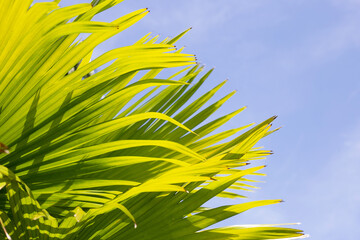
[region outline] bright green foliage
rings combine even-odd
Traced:
[[[32,4],[32,0],[1,0],[0,5],[0,151],[0,205],[1,239],[123,239],[130,240],[165,239],[276,239],[303,236],[300,230],[278,227],[273,225],[241,226],[203,230],[213,224],[255,207],[277,203],[281,200],[266,200],[208,209],[201,207],[209,200],[217,196],[234,198],[242,196],[225,189],[247,189],[248,183],[247,176],[255,174],[263,167],[247,167],[250,160],[263,158],[272,152],[253,147],[259,140],[269,134],[273,117],[256,126],[246,126],[216,134],[211,133],[245,108],[241,109],[202,125],[233,93],[210,105],[205,106],[224,83],[194,100],[190,100],[207,79],[211,71],[202,75],[203,68],[196,64],[193,54],[184,54],[173,45],[185,32],[174,38],[157,43],[157,37],[145,36],[133,45],[112,50],[91,61],[91,54],[96,46],[140,20],[148,13],[147,9],[142,9],[124,16],[110,23],[91,22],[95,15],[123,1],[120,0],[98,0],[91,3],[59,8],[58,1]],[[164,68],[182,67],[178,73],[167,79],[156,77]],[[83,42],[76,42],[79,33],[91,33]],[[103,69],[90,77],[83,77],[98,68]],[[70,70],[81,61],[78,70]]]

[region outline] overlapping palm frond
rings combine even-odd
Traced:
[[[246,190],[249,186],[247,176],[255,174],[263,167],[247,167],[251,160],[263,158],[272,152],[253,147],[259,140],[269,134],[273,117],[255,126],[250,125],[215,134],[213,132],[243,110],[243,108],[205,124],[206,120],[230,98],[233,92],[210,105],[206,105],[224,83],[191,101],[212,71],[202,74],[204,68],[197,64],[193,55],[182,53],[182,49],[176,49],[173,44],[187,32],[161,42],[147,35],[132,45],[112,50],[91,61],[91,54],[96,46],[140,20],[149,12],[145,8],[126,15],[110,23],[90,21],[95,15],[123,1],[120,0],[98,0],[88,4],[79,4],[62,8],[58,7],[58,1],[32,4],[31,0],[5,0],[0,2],[0,32],[5,33],[0,38],[0,150],[1,204],[0,221],[3,230],[0,234],[4,239],[207,239],[277,239],[303,236],[300,230],[269,225],[263,226],[237,226],[204,230],[213,224],[255,207],[277,203],[281,200],[265,200],[207,209],[202,207],[207,201],[217,196],[234,198],[243,196],[226,189]],[[158,74],[165,68],[181,67],[178,73],[166,79],[161,79]],[[76,42],[80,33],[91,33],[84,41]],[[96,69],[102,69],[93,74],[87,75]]]

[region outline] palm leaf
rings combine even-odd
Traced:
[[[302,236],[301,230],[272,226],[241,226],[204,230],[213,224],[255,207],[278,203],[280,200],[268,200],[204,209],[204,204],[214,197],[244,197],[233,190],[249,190],[247,176],[258,174],[262,167],[247,167],[252,160],[263,158],[272,153],[255,147],[257,142],[272,132],[271,124],[273,117],[255,126],[249,125],[214,134],[216,130],[245,109],[241,108],[204,124],[235,92],[229,94],[218,100],[212,100],[225,81],[192,101],[213,70],[203,73],[203,67],[197,64],[194,55],[184,53],[173,46],[188,30],[173,38],[158,42],[158,37],[145,36],[131,46],[118,47],[92,60],[91,55],[96,46],[134,24],[149,12],[145,8],[125,15],[110,23],[91,21],[95,15],[123,1],[120,0],[95,0],[91,3],[60,8],[57,1],[32,4],[32,1],[6,0],[0,2],[0,30],[3,34],[0,38],[0,145],[1,176],[0,209],[1,236],[6,239],[276,239]],[[179,68],[178,72],[167,78],[161,78],[159,74],[167,68]],[[80,33],[88,33],[88,37],[80,43],[77,39]]]

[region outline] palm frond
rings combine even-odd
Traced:
[[[131,46],[119,47],[91,60],[91,56],[96,46],[134,24],[149,12],[145,8],[125,15],[110,23],[91,21],[95,15],[123,1],[120,0],[95,0],[91,3],[60,8],[57,1],[32,4],[32,1],[14,0],[0,1],[0,30],[3,34],[0,38],[0,151],[0,188],[0,222],[3,230],[0,234],[4,239],[239,239],[276,239],[302,236],[301,230],[271,226],[238,226],[204,230],[213,224],[255,207],[277,203],[281,200],[265,200],[207,209],[203,208],[204,204],[214,197],[244,197],[231,190],[248,190],[249,184],[247,177],[258,173],[264,166],[252,167],[248,166],[252,160],[263,158],[272,153],[255,147],[257,142],[272,132],[271,127],[274,116],[256,126],[252,124],[215,134],[213,132],[244,110],[242,108],[204,124],[235,93],[235,91],[214,102],[213,97],[226,82],[220,84],[192,101],[213,70],[204,73],[193,55],[184,53],[174,45],[188,30],[173,38],[158,42],[158,37],[145,36]],[[166,68],[179,68],[177,73],[163,79],[159,74]],[[80,33],[89,33],[84,41],[76,41]]]

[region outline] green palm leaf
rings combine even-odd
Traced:
[[[211,225],[252,208],[277,203],[281,200],[265,200],[207,209],[202,206],[214,197],[227,197],[234,198],[243,196],[230,190],[249,190],[247,176],[256,175],[262,167],[248,167],[251,160],[263,158],[272,153],[255,147],[256,143],[269,134],[273,117],[251,128],[252,124],[215,134],[214,131],[245,109],[245,107],[204,124],[235,92],[229,94],[216,101],[211,100],[225,82],[191,101],[213,70],[202,75],[203,68],[197,64],[194,55],[182,53],[182,49],[176,49],[173,44],[185,34],[188,30],[171,39],[166,39],[158,43],[157,37],[145,36],[131,46],[120,47],[91,60],[91,54],[96,46],[140,20],[149,12],[145,8],[128,14],[110,23],[97,22],[90,20],[97,14],[123,1],[120,0],[96,0],[88,4],[79,4],[62,8],[58,7],[59,1],[32,4],[32,1],[6,0],[0,2],[0,30],[3,34],[0,38],[0,170],[0,222],[3,230],[0,234],[4,239],[275,239],[304,236],[300,230],[274,226],[238,226],[214,229],[206,229]],[[165,68],[180,68],[177,73],[165,79],[158,76]],[[88,37],[82,42],[76,41],[80,33],[89,33]],[[96,69],[97,73],[89,74]]]

